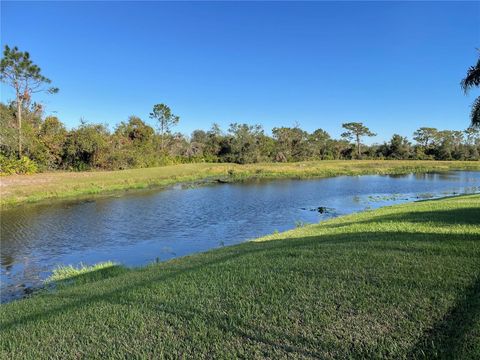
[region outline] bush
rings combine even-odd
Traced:
[[[27,157],[24,156],[20,159],[9,158],[2,155],[0,155],[0,175],[25,174],[33,174],[38,172],[38,167],[36,163]]]

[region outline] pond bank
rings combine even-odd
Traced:
[[[480,194],[392,206],[347,216],[273,235],[249,242],[131,270],[116,272],[100,270],[91,276],[84,275],[76,285],[68,286],[54,293],[39,294],[27,299],[0,306],[0,354],[6,358],[71,358],[81,356],[95,358],[120,356],[139,357],[200,357],[343,358],[347,357],[416,358],[444,357],[477,358],[480,353],[480,269],[478,265],[480,257]]]
[[[56,199],[91,198],[99,195],[112,194],[116,195],[129,190],[160,188],[181,183],[189,183],[198,181],[207,182],[229,182],[244,181],[252,179],[270,179],[289,178],[293,179],[337,176],[342,175],[397,174],[439,172],[455,170],[480,170],[480,162],[448,161],[412,161],[388,160],[380,161],[376,160],[352,161],[318,161],[294,163],[274,163],[239,165],[235,164],[215,164],[209,163],[176,165],[155,168],[133,169],[119,171],[89,172],[58,172],[29,175],[0,177],[0,206],[4,209],[18,205]]]

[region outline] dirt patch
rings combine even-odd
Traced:
[[[53,176],[39,175],[9,175],[11,176],[1,177],[0,180],[0,188],[5,188],[13,186],[19,186],[36,185],[43,184],[51,182]]]

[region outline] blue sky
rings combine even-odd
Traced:
[[[290,126],[296,123],[309,132],[321,127],[339,137],[342,122],[361,121],[379,134],[371,142],[381,142],[395,133],[410,136],[420,126],[455,129],[467,128],[470,105],[478,90],[465,97],[458,84],[469,66],[474,64],[480,44],[480,3],[412,2],[399,3],[387,2],[350,3],[344,2],[291,3],[257,2],[242,3],[226,2],[201,3],[123,2],[1,2],[1,42],[29,51],[33,59],[60,90],[60,94],[37,97],[46,104],[47,114],[54,113],[71,128],[78,125],[80,118],[93,122],[107,123],[111,127],[134,114],[148,121],[148,114],[155,103],[167,103],[182,120],[176,130],[187,134],[197,128],[209,128],[214,121],[226,129],[231,122],[260,123],[269,132],[273,126]],[[2,86],[2,102],[13,97],[7,88]]]

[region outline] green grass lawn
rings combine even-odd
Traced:
[[[378,160],[350,161],[342,160],[340,161],[316,161],[292,163],[271,163],[242,165],[234,164],[216,164],[208,163],[186,164],[153,168],[124,170],[120,171],[64,172],[44,173],[32,175],[17,175],[0,177],[0,206],[5,207],[45,200],[89,196],[135,189],[166,186],[181,182],[222,179],[228,181],[238,181],[255,178],[296,178],[325,177],[343,175],[382,174],[402,174],[416,172],[429,172],[455,170],[480,170],[480,161],[467,162],[461,161],[422,161]]]
[[[108,267],[73,278],[76,284],[65,286],[53,293],[38,294],[28,299],[0,306],[0,357],[7,359],[74,358],[259,358],[462,358],[480,359],[480,194],[400,205],[348,216],[270,236],[250,242],[132,270]]]

